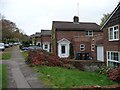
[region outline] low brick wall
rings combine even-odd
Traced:
[[[98,69],[102,66],[106,64],[103,62],[99,62],[95,60],[70,60],[70,63],[76,67],[77,69],[89,71],[94,71]]]
[[[82,86],[78,88],[70,88],[70,90],[119,90],[120,89],[120,85],[116,84],[116,85],[103,86]]]

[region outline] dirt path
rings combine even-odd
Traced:
[[[25,61],[18,47],[19,46],[14,46],[12,49],[12,58],[9,60],[5,60],[1,62],[8,65],[8,84],[7,88],[45,88],[46,86],[45,87],[41,81],[37,79],[37,75],[38,77],[37,73],[35,73],[33,69],[27,65],[26,65],[24,61]]]

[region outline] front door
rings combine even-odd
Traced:
[[[104,61],[104,51],[103,46],[97,46],[97,60],[100,61]]]
[[[68,45],[61,45],[61,56],[64,57],[67,55],[67,51],[65,50],[67,49],[66,46]]]

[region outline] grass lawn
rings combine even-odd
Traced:
[[[7,83],[7,66],[5,65],[1,65],[0,63],[0,90],[1,90],[2,87],[6,87]]]
[[[22,51],[22,54],[25,59],[26,59],[28,55],[28,51]]]
[[[2,60],[7,60],[11,58],[11,52],[3,52],[2,55]]]
[[[102,86],[116,84],[118,83],[112,81],[107,78],[109,77],[104,76],[94,72],[88,72],[82,71],[75,69],[68,69],[56,67],[40,66],[38,66],[34,68],[36,69],[36,70],[39,74],[39,79],[44,81],[46,85],[49,85],[53,87],[53,88],[57,87],[58,88],[63,88],[61,87],[65,88],[76,87],[85,86],[89,86],[98,85]]]

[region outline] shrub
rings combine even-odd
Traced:
[[[98,73],[104,75],[108,76],[108,72],[111,68],[112,67],[103,66],[99,68],[101,69],[98,70]]]
[[[115,69],[110,69],[108,73],[110,73],[108,75],[111,80],[120,82],[120,68],[113,68]]]
[[[74,57],[74,49],[72,44],[70,42],[70,59],[73,59]]]
[[[67,60],[62,61],[64,60],[62,60],[57,56],[51,53],[49,53],[44,50],[30,50],[28,53],[28,58],[27,62],[30,62],[27,64],[37,65],[41,65],[54,66],[64,66],[62,65],[67,63],[68,65],[69,61]]]

